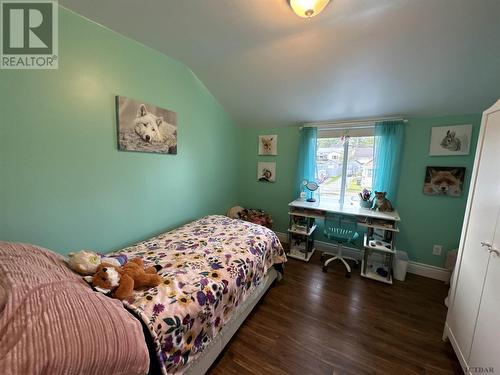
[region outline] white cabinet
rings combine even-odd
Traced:
[[[496,254],[495,249],[500,248],[500,100],[493,107],[484,112],[480,132],[460,245],[460,250],[456,269],[452,283],[451,299],[446,323],[444,336],[449,338],[466,373],[473,367],[490,369],[494,367],[496,373],[500,374],[500,294],[500,253]]]
[[[500,285],[500,256],[496,255],[490,255],[490,260],[484,286],[472,347],[469,363],[469,367],[480,368],[493,368],[495,374],[500,374],[500,295],[499,291]],[[500,237],[495,243],[500,244]]]

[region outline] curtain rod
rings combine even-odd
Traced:
[[[328,121],[304,123],[302,127],[332,128],[340,130],[347,128],[352,129],[359,128],[357,129],[367,128],[373,126],[375,122],[384,121],[402,121],[407,124],[408,120],[401,117],[382,117],[380,118],[371,118],[355,120]]]

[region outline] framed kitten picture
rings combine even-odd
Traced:
[[[278,136],[276,135],[260,135],[259,138],[259,142],[258,155],[267,155],[276,156],[277,154],[277,142]]]
[[[470,146],[472,130],[472,125],[456,125],[458,126],[432,127],[429,155],[433,156],[469,155],[470,150]]]

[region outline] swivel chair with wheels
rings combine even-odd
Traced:
[[[330,263],[336,260],[343,262],[347,271],[345,276],[349,278],[351,275],[351,267],[346,260],[354,261],[357,267],[359,261],[351,257],[344,257],[342,254],[342,247],[348,245],[353,245],[359,237],[357,230],[357,221],[355,217],[344,216],[335,214],[336,215],[328,215],[325,217],[324,228],[324,234],[329,240],[337,243],[338,249],[337,254],[333,257],[325,261],[323,265],[323,272],[327,272]],[[326,253],[323,253],[321,257],[322,261],[326,259]]]

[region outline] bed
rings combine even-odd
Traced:
[[[120,308],[129,316],[122,314],[119,319],[121,324],[125,321],[129,325],[131,337],[126,340],[136,340],[136,345],[128,348],[136,353],[124,353],[130,356],[137,356],[133,366],[124,373],[145,373],[144,366],[151,364],[150,372],[159,371],[165,374],[177,373],[202,374],[207,370],[252,309],[275,279],[281,275],[282,265],[286,260],[282,246],[274,233],[268,229],[258,225],[213,214],[171,231],[116,252],[129,258],[142,257],[147,265],[161,265],[159,273],[164,281],[160,286],[146,290],[136,291],[132,297],[123,303],[126,309]],[[117,301],[100,295],[75,278],[74,283],[105,305],[110,304],[116,307]],[[0,352],[0,367],[8,361],[12,365],[11,351]],[[145,341],[150,341],[153,355],[145,364],[144,352],[148,350]],[[142,334],[141,321],[147,335]],[[12,245],[0,244],[1,249]],[[10,296],[8,291],[6,299],[8,305]],[[16,361],[23,356],[16,353]],[[78,275],[69,274],[70,280]],[[37,332],[24,332],[26,336]],[[105,371],[110,374],[121,372]],[[0,334],[4,327],[0,324]],[[106,338],[113,342],[113,337]],[[71,333],[58,332],[63,335]]]
[[[190,368],[190,373],[201,373],[196,366],[210,361],[200,357],[205,350],[217,347],[222,348],[230,329],[222,330],[232,319],[236,321],[249,312],[249,307],[256,302],[277,275],[273,265],[280,265],[286,260],[283,249],[274,232],[262,226],[217,215],[202,218],[172,231],[119,251],[121,255],[126,254],[128,258],[141,257],[149,264],[159,265],[163,268],[159,272],[165,282],[158,287],[135,293],[132,298],[124,302],[125,306],[139,316],[149,329],[155,348],[160,367],[163,373],[176,373],[185,371]]]

